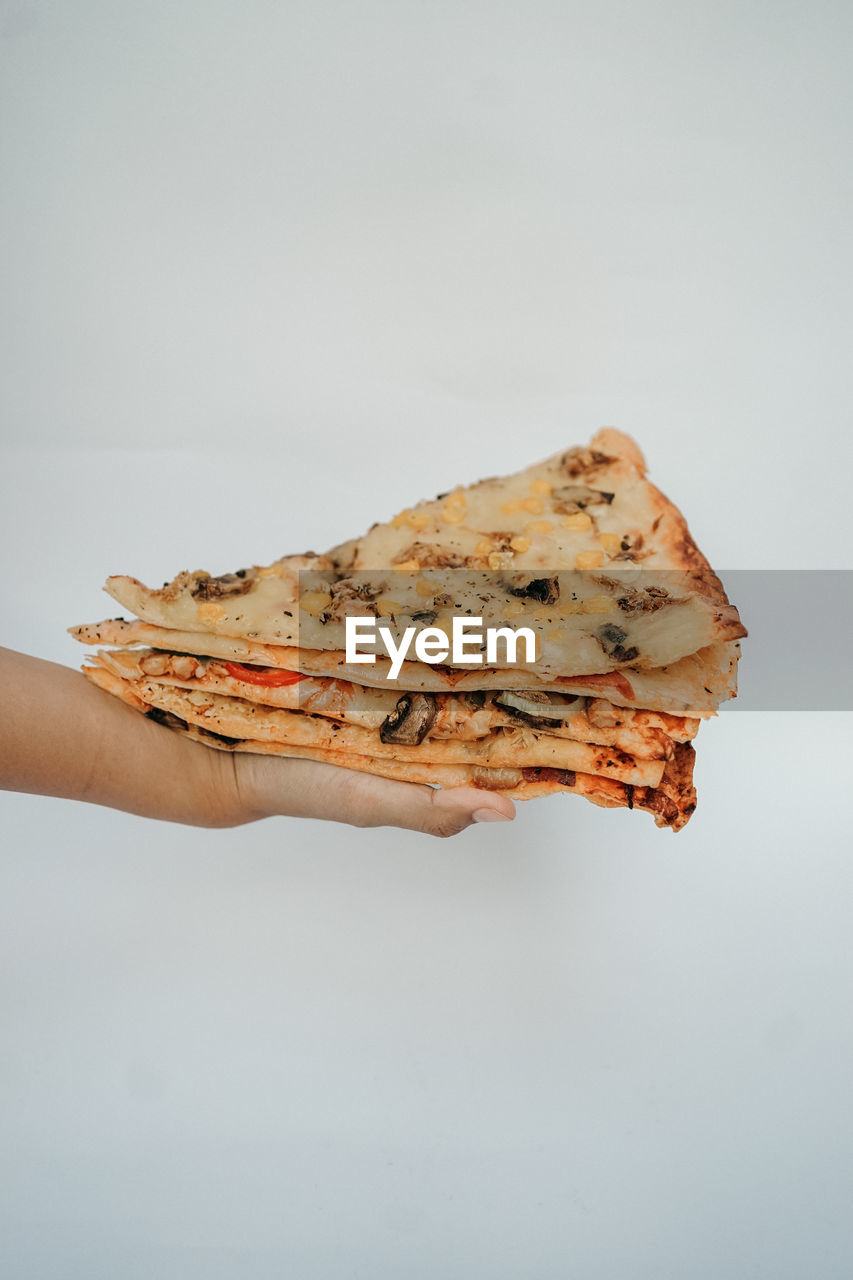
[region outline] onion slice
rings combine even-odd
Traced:
[[[546,720],[563,723],[579,710],[580,696],[551,695],[534,690],[521,692],[513,691],[503,691],[494,696],[494,702],[513,714],[539,721]]]

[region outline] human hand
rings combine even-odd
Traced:
[[[241,810],[260,818],[276,814],[332,820],[360,827],[393,826],[445,837],[459,833],[474,822],[510,820],[516,815],[513,803],[501,794],[470,787],[443,789],[390,779],[311,760],[234,753],[224,757],[233,764]]]
[[[0,648],[0,697],[4,709],[0,729],[0,787],[100,804],[143,816],[199,826],[230,827],[276,815],[326,819],[362,827],[389,825],[441,836],[456,834],[475,822],[513,818],[514,804],[501,794],[464,787],[439,791],[423,785],[395,781],[309,760],[213,750],[147,719],[68,668]]]

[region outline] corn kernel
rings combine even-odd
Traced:
[[[513,550],[519,553],[523,553],[529,550],[531,543],[530,538],[522,535],[515,535],[510,541],[510,545]]]
[[[316,616],[331,604],[331,595],[327,592],[307,592],[300,598],[300,608],[304,611],[311,615]]]
[[[553,486],[550,482],[544,479],[536,479],[531,484],[530,488],[532,493],[537,495],[546,496],[552,492]]]
[[[495,552],[488,555],[489,567],[494,570],[505,568],[510,566],[512,562],[512,557],[511,553]]]
[[[420,530],[426,527],[431,521],[431,517],[424,512],[410,511],[407,516],[407,522],[409,526],[416,530]]]
[[[474,549],[475,554],[479,556],[487,556],[494,548],[494,544],[488,539],[481,539],[476,545]]]
[[[541,515],[544,509],[543,502],[540,497],[529,497],[522,500],[521,505],[522,509],[534,515]]]
[[[258,578],[282,577],[283,570],[281,564],[275,564],[258,568],[257,572]]]
[[[512,515],[518,513],[522,508],[521,501],[513,499],[502,504],[500,509],[503,515]]]
[[[397,602],[389,598],[382,597],[375,601],[375,607],[380,615],[385,617],[403,612],[403,607]]]
[[[391,522],[391,526],[395,528],[404,528],[408,522],[408,519],[411,513],[409,509],[404,509],[392,518]]]
[[[586,598],[582,603],[583,613],[597,614],[610,612],[613,607],[613,603],[608,596],[603,594]]]
[[[415,571],[420,569],[420,563],[415,559],[409,559],[396,563],[394,566],[395,569],[410,571]]]
[[[465,514],[463,510],[458,507],[445,506],[441,512],[441,518],[445,523],[452,524],[460,524],[465,518]]]
[[[467,497],[462,489],[456,489],[445,499],[446,505],[454,507],[465,507],[467,504]]]
[[[614,554],[620,550],[621,542],[619,535],[611,532],[604,532],[599,535],[599,542],[604,551],[610,554]]]
[[[592,518],[585,512],[581,511],[564,516],[562,520],[562,526],[567,529],[580,531],[587,530],[592,527]]]
[[[425,598],[433,595],[438,589],[438,584],[431,580],[427,579],[422,579],[416,583],[415,588],[418,595]]]
[[[207,624],[213,624],[225,617],[225,609],[220,605],[210,602],[202,602],[197,607],[197,615],[199,620]]]
[[[525,532],[533,534],[548,534],[554,531],[554,524],[549,520],[545,519],[530,521],[525,527]]]
[[[575,556],[575,568],[578,570],[591,570],[600,568],[603,563],[604,556],[602,551],[591,551],[581,552]]]

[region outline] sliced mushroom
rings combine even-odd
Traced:
[[[597,629],[596,637],[603,650],[621,664],[629,663],[639,656],[639,649],[635,646],[626,647],[624,643],[628,636],[624,629],[614,624],[605,624]]]
[[[147,718],[165,727],[178,731],[187,731],[188,727],[187,723],[172,713],[156,707],[151,707],[144,713]]]
[[[394,710],[386,719],[380,727],[380,739],[384,744],[419,745],[427,735],[435,719],[437,708],[435,698],[432,694],[406,693],[399,699]]]
[[[195,585],[191,589],[192,597],[202,601],[213,601],[243,595],[251,590],[255,581],[255,573],[250,570],[242,569],[235,572],[214,577],[200,572],[196,577]]]
[[[585,509],[590,506],[603,505],[612,503],[615,493],[596,490],[587,486],[576,484],[572,484],[559,487],[552,492],[553,508],[556,512],[563,514],[572,514]]]
[[[589,473],[601,467],[610,465],[615,459],[597,450],[583,447],[577,447],[566,452],[561,459],[561,463],[569,476],[576,477]]]
[[[522,692],[512,691],[503,691],[494,696],[494,702],[511,715],[536,727],[546,728],[566,721],[578,710],[581,699],[577,696],[564,697],[536,690],[526,690]]]
[[[531,599],[543,604],[554,604],[559,598],[560,592],[559,581],[557,575],[546,578],[522,579],[514,578],[515,585],[510,585],[507,589],[510,594],[516,597]]]

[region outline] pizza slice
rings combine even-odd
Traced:
[[[665,666],[712,644],[736,641],[745,631],[720,582],[696,546],[679,511],[646,479],[643,457],[631,438],[608,428],[598,433],[587,448],[566,450],[509,477],[484,480],[407,509],[325,555],[296,556],[222,575],[182,572],[162,589],[151,589],[122,574],[108,579],[105,590],[142,621],[167,629],[333,653],[344,649],[347,616],[370,614],[399,640],[408,627],[446,629],[453,614],[482,617],[484,627],[526,626],[537,635],[536,657],[528,666],[539,674],[604,674],[629,664],[645,670]]]

